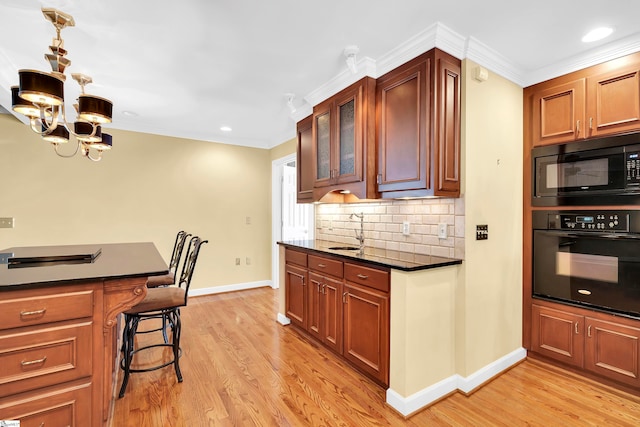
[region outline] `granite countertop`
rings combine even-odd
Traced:
[[[152,242],[141,242],[139,243],[123,243],[80,245],[24,247],[16,247],[0,250],[0,291],[13,289],[17,287],[38,286],[60,282],[111,279],[160,275],[168,273],[168,267]],[[24,263],[17,263],[21,259]]]
[[[358,250],[339,250],[329,249],[332,247],[344,247],[349,245],[329,241],[319,240],[292,240],[290,241],[281,241],[277,243],[288,247],[305,249],[323,254],[328,254],[384,267],[405,271],[415,271],[454,265],[463,263],[461,259],[448,258],[375,248],[369,248],[365,246],[364,254],[360,255]]]

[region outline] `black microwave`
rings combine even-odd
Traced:
[[[633,205],[640,204],[640,132],[612,137],[557,145],[537,147],[532,150],[532,206],[617,205]]]

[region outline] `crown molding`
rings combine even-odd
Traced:
[[[595,48],[578,55],[573,56],[550,66],[539,68],[528,73],[523,80],[522,86],[525,87],[562,75],[582,69],[640,51],[640,32],[614,42]]]
[[[517,84],[523,86],[524,79],[523,72],[505,57],[477,39],[473,37],[469,37],[466,42],[464,57]]]

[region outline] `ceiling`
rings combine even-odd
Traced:
[[[453,2],[425,0],[326,0],[320,3],[306,0],[57,0],[1,0],[0,15],[5,18],[0,26],[0,105],[10,111],[10,87],[18,83],[17,69],[51,70],[43,57],[56,31],[42,15],[40,7],[54,7],[73,16],[77,25],[61,31],[71,64],[66,74],[81,72],[93,76],[94,84],[87,86],[87,93],[108,98],[115,104],[112,128],[269,149],[295,136],[295,122],[311,112],[311,106],[367,74],[375,78],[436,45],[457,57],[470,59],[524,87],[549,78],[625,54],[640,51],[639,0],[512,1],[508,0],[460,0]],[[587,31],[602,24],[616,29],[610,38],[589,45],[579,41]],[[358,47],[356,74],[348,70],[343,50],[352,44]],[[65,85],[66,99],[74,99],[78,93],[77,84],[69,77]],[[287,103],[286,93],[293,93],[293,114]],[[233,128],[230,132],[220,131],[221,126]]]

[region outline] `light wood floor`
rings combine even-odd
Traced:
[[[456,393],[406,420],[385,404],[385,391],[290,326],[283,327],[274,320],[277,311],[276,292],[269,287],[245,291],[193,298],[182,311],[183,327],[181,366],[185,382],[178,384],[172,367],[148,373],[132,375],[125,397],[116,401],[112,427],[217,426],[553,426],[640,426],[640,398],[617,391],[539,362],[525,361],[494,380],[469,397]],[[159,337],[157,333],[141,336],[140,342]]]

